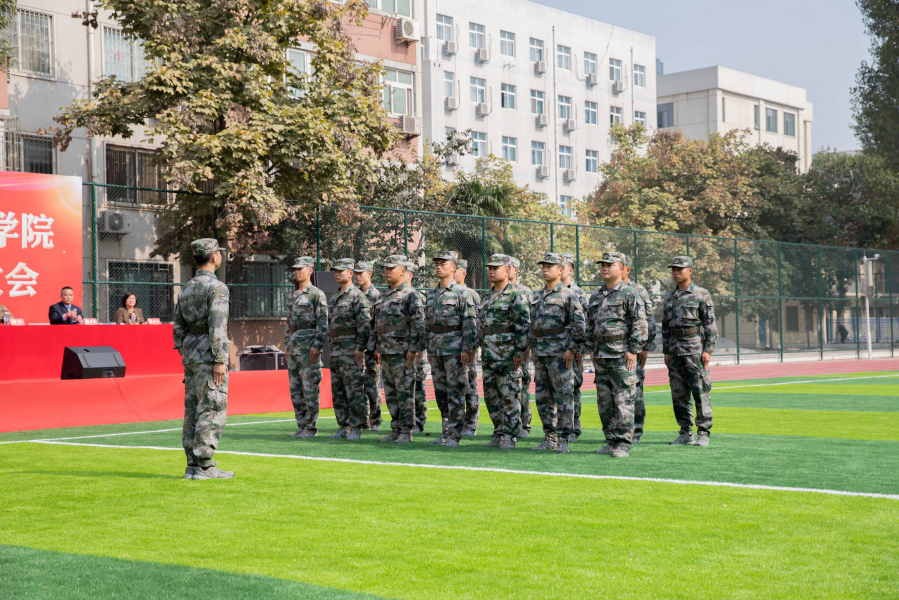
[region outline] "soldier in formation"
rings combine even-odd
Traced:
[[[530,385],[532,380],[531,375],[532,366],[530,345],[525,349],[525,355],[521,366],[518,372],[518,376],[520,384],[520,402],[521,420],[522,426],[517,436],[519,440],[530,436],[532,415],[530,397]],[[533,293],[531,289],[518,280],[520,269],[520,260],[512,256],[510,282],[524,293],[529,306]]]
[[[374,356],[374,352],[366,349],[364,357],[365,368],[363,381],[365,397],[367,401],[366,420],[362,428],[367,428],[373,431],[380,431],[381,419],[381,397],[379,389],[380,367]],[[361,261],[354,264],[354,277],[356,285],[366,296],[372,308],[381,294],[372,283],[372,278],[374,263]]]
[[[193,480],[224,479],[233,478],[233,472],[219,469],[213,457],[226,423],[227,411],[229,347],[227,324],[229,312],[229,291],[226,285],[216,278],[215,272],[221,265],[223,255],[216,239],[207,238],[193,241],[191,247],[198,271],[179,293],[173,328],[174,346],[182,356],[185,392],[185,414],[183,423],[182,440],[187,462],[184,478]]]
[[[426,383],[425,367],[428,363],[426,357],[427,351],[422,351],[417,353],[414,367],[414,385],[415,425],[413,429],[413,435],[418,434],[423,432],[427,420],[428,412],[425,387]],[[406,283],[414,288],[413,278],[417,273],[417,266],[412,262],[406,262],[404,265],[407,269],[406,275],[404,279]],[[415,289],[421,299],[423,306],[426,301],[426,295],[419,290]]]
[[[476,435],[479,417],[479,395],[477,389],[477,380],[478,376],[476,363],[477,353],[472,351],[467,368],[468,384],[466,389],[465,402],[465,423],[462,434],[464,438]],[[454,277],[455,282],[460,286],[476,308],[480,305],[481,299],[478,293],[466,285],[468,262],[464,259],[459,259]],[[476,313],[476,332],[480,331],[477,312]]]
[[[644,430],[646,411],[644,399],[644,387],[646,375],[645,368],[649,353],[656,336],[656,323],[654,317],[652,301],[646,288],[630,279],[632,259],[623,254],[624,266],[624,281],[637,292],[644,305],[646,315],[648,334],[647,341],[637,357],[637,373],[638,379],[634,415],[634,431],[632,443],[639,444]]]
[[[583,375],[584,371],[583,356],[592,352],[588,345],[576,352],[574,365],[573,396],[573,420],[572,431],[568,441],[576,441],[582,432],[581,425],[581,390],[584,380]],[[574,255],[569,253],[563,253],[564,267],[562,278],[562,284],[576,295],[586,316],[587,307],[589,298],[587,293],[574,282]]]

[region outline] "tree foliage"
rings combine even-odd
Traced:
[[[0,0],[0,72],[8,71],[9,67],[12,66],[14,50],[10,42],[10,37],[9,33],[15,25],[15,20],[17,17],[17,0]]]

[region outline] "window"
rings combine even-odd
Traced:
[[[507,31],[501,31],[500,52],[503,55],[511,57],[515,57],[515,34]]]
[[[566,46],[558,45],[557,48],[557,65],[560,69],[567,70],[571,70],[571,48]]]
[[[411,73],[390,69],[386,69],[383,78],[383,98],[384,104],[390,114],[397,115],[413,115],[413,81]]]
[[[784,135],[794,137],[795,135],[795,114],[783,112],[784,122]]]
[[[644,66],[634,64],[634,87],[645,87],[645,83],[646,71]]]
[[[111,281],[128,282],[108,285],[108,322],[114,322],[115,312],[119,306],[118,301],[126,292],[135,293],[137,300],[137,305],[142,309],[144,316],[159,318],[164,321],[171,321],[174,313],[174,300],[171,286],[157,285],[161,283],[173,284],[173,264],[158,262],[141,262],[109,261],[108,266],[108,276]],[[276,293],[283,296],[281,314],[285,314],[288,293],[291,289],[273,287],[253,287],[248,290],[250,296],[270,294]],[[270,265],[282,270],[282,277],[275,283],[280,284],[288,282],[288,270],[275,263]],[[264,309],[252,316],[272,316],[272,307],[268,305]],[[231,299],[232,306],[236,298],[237,294],[232,294]],[[246,312],[242,311],[236,314],[251,316]]]
[[[533,38],[529,38],[529,52],[530,60],[534,62],[540,61],[544,61],[544,45],[543,41]]]
[[[674,104],[672,103],[659,104],[657,107],[657,120],[659,128],[669,128],[674,126]]]
[[[445,140],[448,141],[452,137],[456,130],[455,128],[451,127],[445,127]]]
[[[287,57],[291,65],[298,74],[309,73],[310,62],[307,53],[302,51],[291,49],[287,49]],[[295,97],[299,97],[303,95],[303,90],[291,88],[291,94]]]
[[[444,73],[444,93],[445,97],[455,97],[454,73],[446,71]]]
[[[437,17],[437,39],[441,41],[452,41],[454,36],[453,33],[453,19],[450,17],[438,14]]]
[[[571,207],[573,200],[573,196],[566,196],[562,195],[564,196],[560,196],[560,208],[563,215],[567,217],[572,217],[572,212]]]
[[[501,104],[502,108],[512,109],[516,109],[516,88],[514,85],[506,84],[502,84],[501,89]]]
[[[558,96],[559,119],[572,119],[572,112],[571,97],[562,96]]]
[[[622,123],[622,108],[618,107],[610,107],[610,125],[618,124]]]
[[[472,142],[471,150],[472,156],[480,158],[486,157],[487,153],[487,146],[486,142],[488,134],[480,132],[471,132],[471,144]]]
[[[504,159],[510,162],[517,162],[517,139],[513,137],[502,136],[502,147],[503,159]]]
[[[471,48],[482,49],[485,47],[485,26],[474,23],[469,23],[469,42]]]
[[[559,146],[559,168],[562,170],[570,170],[572,167],[573,150],[572,147],[566,146]]]
[[[470,77],[470,101],[473,103],[486,103],[486,83],[485,79]]]
[[[16,69],[21,72],[49,76],[53,76],[52,53],[52,16],[29,10],[19,10],[16,21],[10,25],[10,32],[17,62]]]
[[[136,148],[106,144],[106,183],[131,187],[165,189],[165,183],[161,175],[161,171],[155,162],[155,152]],[[164,201],[164,194],[145,191],[121,190],[122,193],[115,196],[114,202],[149,204],[156,204]]]
[[[586,171],[589,173],[598,173],[598,151],[586,150]]]
[[[539,115],[544,114],[544,98],[545,100],[544,92],[541,91],[531,90],[530,96],[531,100],[531,110],[532,114]]]
[[[531,159],[532,165],[537,166],[544,166],[545,144],[542,142],[531,142]]]
[[[777,110],[768,108],[766,110],[766,132],[778,133],[777,122]]]
[[[51,139],[39,136],[21,135],[22,151],[22,171],[30,173],[55,174],[54,154]]]
[[[726,98],[722,97],[721,102],[721,112],[722,116],[721,117],[722,122],[726,122]]]
[[[640,124],[644,127],[646,127],[646,112],[635,111],[634,116],[634,121]]]
[[[786,306],[785,310],[786,332],[799,332],[799,306]]]
[[[595,74],[597,71],[597,57],[595,53],[584,52],[584,70],[585,74]]]
[[[598,104],[595,102],[585,101],[585,123],[595,125],[597,124],[598,114]]]
[[[408,17],[412,17],[412,13],[411,0],[368,0],[368,3],[371,8],[383,11],[389,13],[396,14]]]
[[[622,64],[620,60],[611,58],[609,59],[609,63],[610,81],[620,81],[622,73]]]
[[[108,27],[104,27],[103,45],[104,49],[104,75],[109,76],[115,76],[117,80],[125,82],[133,82],[141,79],[147,70],[148,62],[145,58],[143,48],[139,41],[134,41],[124,35],[121,30]]]
[[[760,105],[754,105],[754,129],[759,131],[760,127]]]

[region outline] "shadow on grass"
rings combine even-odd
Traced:
[[[107,478],[112,477],[121,478],[144,479],[183,479],[183,473],[179,474],[157,474],[141,472],[103,471],[56,471],[32,470],[30,471],[24,471],[10,472],[10,474],[23,474],[38,475],[63,476],[89,478]]]

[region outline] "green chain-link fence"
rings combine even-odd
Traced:
[[[892,356],[899,339],[899,252],[748,240],[606,228],[590,226],[363,207],[352,213],[325,205],[313,213],[300,215],[243,248],[232,247],[223,276],[231,289],[231,330],[239,332],[239,343],[277,343],[292,283],[290,266],[297,255],[315,256],[320,270],[327,270],[337,259],[376,260],[395,253],[405,254],[423,266],[413,284],[422,289],[437,284],[430,261],[439,249],[455,249],[469,262],[467,285],[482,291],[488,287],[484,265],[491,254],[501,252],[522,259],[521,280],[533,289],[541,286],[537,262],[545,251],[570,252],[576,257],[575,280],[589,293],[602,284],[594,261],[605,249],[619,249],[634,259],[632,278],[646,286],[655,300],[655,317],[660,323],[662,298],[672,285],[667,264],[674,255],[691,255],[695,262],[694,280],[713,294],[720,336],[716,358],[731,356],[736,361],[772,355],[781,360],[817,355],[820,359],[841,354],[865,357],[869,325],[874,356]],[[179,288],[193,275],[193,264],[150,257],[159,232],[157,205],[167,195],[175,192],[85,183],[84,192],[85,311],[108,323],[125,293],[135,293],[145,316],[170,321]],[[375,269],[374,285],[384,287],[383,273]],[[204,194],[190,194],[192,201],[204,201]],[[879,258],[863,266],[862,257]]]

